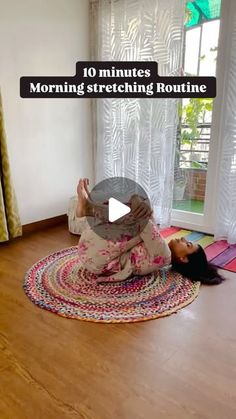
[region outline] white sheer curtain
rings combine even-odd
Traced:
[[[152,202],[157,221],[163,227],[170,224],[173,190],[174,157],[175,153],[177,122],[177,100],[173,99],[98,99],[94,105],[96,117],[94,123],[96,181],[115,176],[125,176],[139,183],[147,192]],[[92,43],[93,59],[104,61],[158,61],[159,75],[180,75],[182,55],[182,43],[185,0],[91,0],[92,29]]]
[[[229,48],[230,54],[230,62],[225,77],[227,82],[226,99],[226,106],[224,111],[223,145],[220,160],[220,169],[218,191],[218,197],[217,216],[215,236],[216,239],[226,239],[231,244],[236,243],[236,5],[232,3],[230,17],[231,15],[230,32],[232,27],[231,44]]]

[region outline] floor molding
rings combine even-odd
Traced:
[[[22,226],[23,236],[25,236],[32,233],[51,227],[61,224],[67,223],[68,222],[68,218],[66,214],[65,214],[51,218],[43,220],[42,220],[28,224]]]

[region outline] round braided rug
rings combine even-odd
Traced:
[[[53,312],[61,316],[95,322],[113,323],[128,322],[135,322],[153,319],[169,315],[192,302],[198,296],[200,282],[193,283],[179,274],[162,269],[156,273],[143,276],[136,276],[121,282],[97,284],[97,276],[81,268],[78,254],[77,245],[49,255],[32,266],[26,274],[23,287],[25,292],[32,302],[40,307]]]

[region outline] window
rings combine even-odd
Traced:
[[[211,132],[213,99],[197,98],[193,99],[182,99],[179,105],[179,121],[175,162],[175,180],[174,201],[173,208],[196,212],[203,212],[206,178]],[[215,76],[216,72],[216,65],[220,24],[220,14],[221,0],[196,0],[186,2],[186,18],[184,30],[184,46],[183,69],[184,75],[189,76]],[[180,206],[178,201],[183,200],[188,201],[188,208],[185,203]],[[198,188],[197,184],[201,184],[201,188]]]
[[[186,18],[184,40],[184,59],[183,68],[185,76],[215,76],[220,22],[219,16],[220,10],[220,1],[211,0],[203,1],[199,0],[192,2],[187,2],[186,7]],[[184,168],[206,168],[208,161],[209,145],[211,133],[211,124],[213,99],[183,99],[180,108],[180,116],[179,163],[179,167]]]

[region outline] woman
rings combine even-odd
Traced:
[[[134,195],[129,202],[131,208],[130,219],[137,221],[146,217],[148,221],[141,233],[134,237],[128,234],[120,234],[116,241],[112,240],[99,237],[90,227],[87,222],[79,242],[78,247],[81,262],[84,267],[95,274],[99,276],[99,282],[108,282],[125,280],[133,275],[145,275],[155,271],[162,267],[172,265],[172,269],[194,281],[201,281],[202,283],[212,285],[221,283],[224,279],[217,271],[215,267],[208,262],[204,251],[200,245],[191,243],[184,238],[176,239],[171,240],[168,244],[161,236],[157,226],[152,217],[152,211],[149,205],[138,196]],[[92,217],[99,216],[101,220],[104,209],[104,205],[99,204],[90,200],[88,189],[89,179],[80,179],[77,189],[78,197],[78,204],[76,215],[82,219],[86,217]],[[109,231],[109,223],[104,221],[107,225]]]

